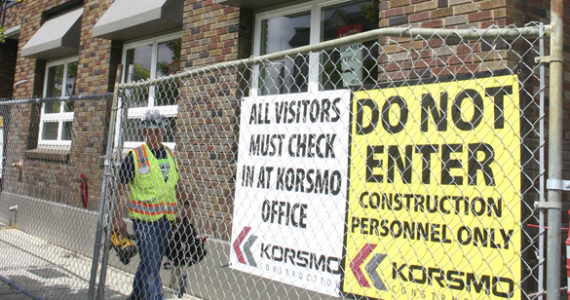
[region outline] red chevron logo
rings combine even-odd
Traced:
[[[247,226],[245,226],[239,234],[236,240],[234,241],[233,246],[235,252],[237,256],[238,261],[243,264],[246,264],[246,262],[243,254],[240,248],[240,246],[243,241],[251,229],[251,227]]]
[[[355,276],[360,285],[364,287],[370,287],[370,285],[364,274],[360,268],[365,259],[369,256],[372,251],[377,245],[368,243],[363,246],[363,247],[358,253],[352,260],[350,264],[350,268]]]

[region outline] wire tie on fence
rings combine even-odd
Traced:
[[[562,208],[562,204],[560,203],[555,203],[543,201],[535,201],[534,204],[535,208],[542,209],[560,209]]]
[[[548,64],[554,62],[563,62],[563,60],[561,57],[545,56],[539,56],[535,57],[535,63],[541,63]]]
[[[554,179],[547,179],[546,185],[546,189],[548,190],[559,191],[570,191],[570,180],[565,180],[557,178],[552,178]]]

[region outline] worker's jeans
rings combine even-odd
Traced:
[[[169,237],[171,226],[171,222],[164,217],[159,220],[154,222],[134,221],[134,230],[136,238],[136,242],[140,260],[135,276],[133,284],[133,291],[129,299],[154,300],[163,299],[163,291],[161,279],[159,274],[162,258],[164,256]]]

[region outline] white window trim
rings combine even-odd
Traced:
[[[74,116],[74,112],[45,113],[45,103],[41,105],[41,110],[40,123],[38,135],[38,148],[61,147],[71,148],[72,140],[62,140],[63,122],[73,121]],[[60,96],[65,96],[67,75],[68,70],[67,65],[73,62],[78,62],[79,56],[68,57],[68,58],[51,61],[46,63],[44,75],[43,92],[43,96],[46,97],[47,92],[48,74],[49,68],[58,65],[64,65],[64,69],[62,87],[62,93]],[[45,122],[49,122],[51,121],[58,121],[58,131],[56,140],[44,140],[42,136]],[[60,111],[63,111],[64,101],[60,101]],[[76,79],[77,81],[77,74]]]
[[[141,46],[148,45],[152,45],[151,63],[150,78],[152,79],[156,78],[158,53],[158,45],[159,43],[175,39],[182,39],[182,32],[176,32],[146,39],[126,42],[123,46],[122,56],[123,74],[121,81],[124,82],[124,78],[128,77],[128,67],[126,64],[126,55],[127,51]],[[166,118],[176,117],[178,112],[178,105],[158,106],[154,106],[154,88],[152,85],[149,89],[149,102],[147,106],[143,107],[139,107],[129,108],[126,115],[127,119],[141,119],[145,111],[151,108],[155,108]],[[123,141],[123,147],[125,150],[137,148],[142,142],[135,142]],[[173,150],[176,144],[173,142],[163,143]],[[118,123],[117,126],[115,141],[118,142]]]
[[[323,8],[339,4],[352,2],[349,0],[329,0],[325,1],[319,0],[314,0],[303,3],[257,13],[255,17],[253,52],[254,56],[260,56],[261,36],[261,25],[262,21],[267,20],[271,18],[299,13],[306,12],[310,13],[310,44],[315,44],[320,42],[321,24],[321,12]],[[309,53],[308,93],[319,91],[319,57],[318,53]],[[250,96],[259,96],[258,79],[260,75],[259,65],[253,66],[253,74],[251,81]]]

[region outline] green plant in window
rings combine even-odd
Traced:
[[[174,64],[176,64],[176,68],[177,70],[180,63],[181,44],[181,40],[177,38],[177,40],[170,41],[166,43],[167,48],[169,49],[172,55],[171,57],[171,61],[169,62],[159,62],[157,65],[158,70],[159,68],[160,73],[166,75],[170,75],[172,72],[169,71],[169,67]]]
[[[6,31],[4,26],[0,26],[0,43],[5,43],[6,35],[5,31]]]
[[[379,1],[372,1],[371,3],[363,4],[360,8],[366,19],[372,27],[373,28],[377,28],[379,24]]]
[[[160,58],[165,60],[157,63],[158,72],[156,76],[164,76],[173,74],[179,71],[180,63],[181,40],[179,39],[174,40],[159,44],[159,57],[162,50],[170,54],[170,59]],[[163,83],[156,86],[155,97],[155,105],[175,105],[178,97],[178,87],[176,84],[168,83]],[[165,45],[168,50],[161,48]]]
[[[133,94],[128,102],[130,107],[141,107],[147,105],[149,92],[148,87],[139,87],[133,90]],[[134,69],[132,79],[132,81],[136,81],[145,80],[150,78],[150,70],[143,65],[139,63],[134,63]]]
[[[149,70],[141,64],[139,63],[135,63],[134,66],[134,72],[132,80],[134,81],[143,80],[150,78],[150,70]]]

